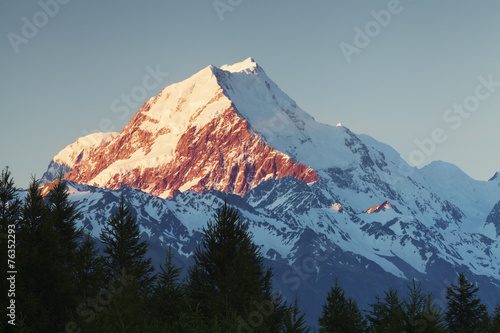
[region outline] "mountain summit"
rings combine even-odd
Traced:
[[[303,126],[314,121],[307,115],[269,79],[261,67],[250,58],[240,63],[220,67],[208,66],[185,81],[164,88],[158,95],[151,98],[142,106],[118,135],[107,135],[98,147],[93,141],[104,134],[96,134],[86,137],[91,144],[87,147],[75,143],[65,148],[66,158],[61,158],[60,153],[53,161],[49,173],[63,170],[68,172],[65,177],[78,183],[114,189],[127,185],[155,195],[166,198],[187,190],[202,192],[216,190],[243,195],[263,181],[291,176],[307,183],[315,182],[319,179],[315,170],[290,155],[297,153],[289,144],[301,140],[309,140]],[[44,180],[49,180],[54,177],[46,174]],[[294,126],[293,130],[288,129],[290,124]],[[78,158],[67,158],[76,154]],[[287,148],[283,152],[278,148]]]
[[[374,163],[366,146],[347,127],[326,125],[318,122],[305,112],[268,77],[262,68],[251,57],[242,62],[220,67],[208,66],[186,80],[166,87],[158,95],[151,98],[141,107],[119,134],[96,134],[87,136],[88,147],[75,143],[63,149],[65,158],[58,154],[43,177],[43,181],[49,181],[55,177],[54,171],[67,171],[65,178],[81,184],[87,184],[104,188],[117,189],[126,185],[166,199],[186,190],[201,192],[216,190],[243,195],[264,181],[291,176],[306,183],[312,183],[320,180],[317,170],[334,168],[347,169]],[[389,155],[399,155],[393,151],[389,151]],[[99,140],[104,135],[110,140]],[[381,154],[374,159],[382,159]]]

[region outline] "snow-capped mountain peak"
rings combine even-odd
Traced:
[[[263,181],[291,175],[307,183],[312,183],[320,179],[316,170],[334,168],[351,168],[361,164],[369,158],[366,146],[346,127],[334,127],[317,122],[305,112],[268,77],[264,71],[251,57],[242,62],[220,67],[208,66],[184,81],[166,87],[156,96],[149,99],[132,118],[117,137],[91,154],[87,152],[79,159],[66,164],[67,178],[76,182],[111,188],[118,188],[125,184],[162,197],[169,197],[185,190],[203,191],[215,189],[243,195]]]
[[[241,72],[249,74],[251,73],[256,74],[259,72],[262,73],[263,71],[261,68],[255,61],[251,56],[243,61],[232,65],[228,65],[228,64],[221,66],[220,69],[226,71],[233,73]]]
[[[314,169],[300,161],[299,156],[290,156],[291,148],[284,151],[278,146],[270,133],[286,130],[288,124],[276,126],[277,114],[283,114],[287,121],[294,121],[294,129],[285,137],[276,135],[281,139],[297,144],[297,136],[304,119],[310,122],[312,118],[299,109],[294,102],[273,83],[253,59],[249,58],[241,63],[220,68],[208,66],[184,81],[168,86],[156,96],[149,99],[132,118],[119,135],[100,149],[84,154],[82,158],[69,165],[70,171],[65,177],[75,182],[116,189],[125,184],[162,197],[168,197],[187,190],[203,192],[212,189],[221,190],[242,195],[265,180],[279,178],[291,175],[307,183],[315,182],[319,179]]]
[[[305,112],[273,82],[252,58],[239,63],[220,67],[208,66],[184,81],[168,86],[142,106],[120,133],[95,134],[88,140],[78,140],[56,156],[44,178],[51,180],[59,167],[71,182],[71,196],[85,214],[82,224],[98,233],[121,193],[125,193],[140,217],[141,228],[157,250],[172,245],[181,256],[189,257],[195,247],[200,229],[225,196],[237,207],[265,256],[282,268],[306,263],[319,248],[331,250],[311,272],[311,284],[302,290],[305,297],[326,292],[331,286],[331,276],[340,272],[355,287],[350,291],[359,292],[359,286],[371,280],[379,293],[389,285],[404,285],[414,277],[424,281],[430,275],[434,281],[451,280],[456,271],[466,269],[495,291],[500,283],[500,177],[498,173],[489,181],[476,181],[454,165],[439,161],[420,169],[409,166],[393,148],[367,135],[356,134],[347,127],[322,124]],[[288,281],[277,269],[277,284]],[[439,292],[445,287],[442,283],[433,290]],[[317,307],[318,302],[311,300],[309,305]]]

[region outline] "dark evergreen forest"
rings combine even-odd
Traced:
[[[433,295],[425,292],[425,286],[414,280],[409,286],[404,296],[392,288],[375,298],[368,311],[360,310],[355,299],[347,296],[338,281],[333,280],[330,292],[324,296],[323,310],[317,322],[306,322],[304,309],[300,309],[300,300],[286,301],[272,286],[273,269],[265,266],[263,256],[237,211],[227,202],[221,207],[214,207],[214,212],[203,229],[204,238],[194,253],[194,263],[183,276],[182,269],[173,263],[174,252],[166,248],[165,261],[155,269],[147,255],[148,243],[140,239],[139,222],[132,212],[125,196],[97,237],[104,250],[99,250],[95,239],[77,224],[79,213],[69,199],[65,182],[61,179],[53,183],[49,192],[44,194],[37,179],[33,178],[22,202],[7,167],[0,174],[0,243],[2,254],[1,269],[3,273],[0,303],[3,313],[0,325],[1,332],[255,332],[500,332],[500,304],[490,314],[477,296],[478,287],[463,274],[449,278],[458,281],[449,285],[446,291],[446,309],[435,306]]]

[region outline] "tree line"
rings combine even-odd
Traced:
[[[203,240],[195,250],[193,266],[189,267],[185,279],[181,278],[182,269],[173,263],[173,249],[168,249],[163,263],[156,270],[147,254],[148,243],[140,239],[139,223],[123,195],[119,204],[100,232],[99,239],[104,248],[101,252],[92,236],[77,224],[80,214],[69,199],[66,183],[62,179],[56,180],[47,195],[43,195],[38,180],[32,178],[24,200],[20,200],[9,170],[5,168],[0,175],[0,236],[8,234],[9,225],[15,228],[15,262],[17,273],[15,285],[15,326],[8,323],[9,317],[4,314],[0,323],[1,332],[231,332],[500,332],[500,306],[490,315],[476,294],[478,289],[461,273],[457,285],[451,284],[447,289],[447,310],[440,309],[434,305],[432,294],[423,293],[420,285],[414,281],[409,287],[406,297],[400,297],[396,290],[390,289],[381,297],[377,297],[369,310],[364,312],[359,309],[355,300],[347,296],[336,280],[327,296],[317,323],[307,323],[296,299],[289,303],[272,288],[273,269],[264,266],[264,259],[237,210],[226,203],[216,211],[203,229]],[[0,307],[5,310],[9,305],[8,293],[2,292]],[[7,253],[7,238],[0,237],[1,252]],[[9,280],[1,279],[2,291],[9,290]],[[3,259],[0,265],[3,272],[8,272],[7,260]]]

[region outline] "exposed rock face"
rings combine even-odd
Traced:
[[[40,183],[43,184],[50,183],[59,178],[60,174],[65,175],[70,172],[73,168],[89,158],[94,153],[92,152],[112,140],[120,134],[115,132],[111,132],[109,133],[95,133],[79,138],[73,143],[67,146],[56,155],[50,163],[48,169],[41,178]]]
[[[242,88],[241,95],[236,96],[237,102],[233,102],[230,92],[234,95],[233,85],[241,84],[242,79],[238,74],[254,76],[257,81],[269,80],[253,61],[249,60],[238,67],[233,66],[227,70],[242,70],[236,74],[211,66],[204,69],[186,80],[168,87],[145,103],[119,134],[115,133],[98,144],[79,145],[73,144],[65,148],[67,157],[61,164],[66,173],[65,178],[78,183],[113,189],[129,186],[160,197],[166,198],[188,190],[200,192],[218,190],[243,196],[263,181],[291,176],[306,183],[316,182],[319,178],[315,170],[294,160],[286,153],[275,148],[262,138],[253,126],[262,130],[261,118],[249,124],[248,114],[268,114],[269,110],[262,110],[262,105],[255,104],[255,100],[260,100],[262,92],[248,91],[246,86]],[[263,106],[295,115],[285,107],[296,107],[295,103],[272,100],[274,104]],[[271,93],[264,84],[264,93],[269,94],[278,94],[278,87]],[[245,109],[246,115],[238,109],[238,105]]]
[[[500,172],[496,172],[494,176],[493,177],[488,180],[490,181],[495,181],[500,179]]]
[[[343,213],[344,211],[343,206],[342,208],[341,204],[337,203],[333,203],[335,204],[331,204],[331,208],[339,212],[339,213]]]
[[[500,236],[500,200],[494,207],[488,216],[486,220],[486,224],[493,224],[496,230],[496,237]]]
[[[390,209],[395,207],[390,202],[386,201],[382,203],[382,204],[374,206],[366,210],[365,213],[369,214],[374,213],[375,213],[386,210],[386,209]]]
[[[249,132],[246,120],[238,116],[234,108],[230,107],[218,117],[214,118],[202,128],[191,126],[180,138],[175,148],[174,158],[167,163],[153,167],[135,168],[129,172],[110,176],[104,186],[111,189],[117,189],[125,185],[140,189],[155,195],[164,197],[188,190],[203,192],[213,189],[243,195],[263,181],[269,179],[277,179],[292,175],[302,181],[309,183],[319,180],[316,172],[302,164],[294,162],[289,156],[278,151],[266,143],[257,135]],[[139,149],[150,151],[155,138],[161,131],[154,134],[140,129],[140,122],[148,119],[140,111],[124,129],[117,139],[104,145],[91,153],[89,159],[75,165],[73,169],[65,178],[80,183],[91,183],[94,178],[115,162],[128,159]],[[133,143],[141,142],[139,148]]]

